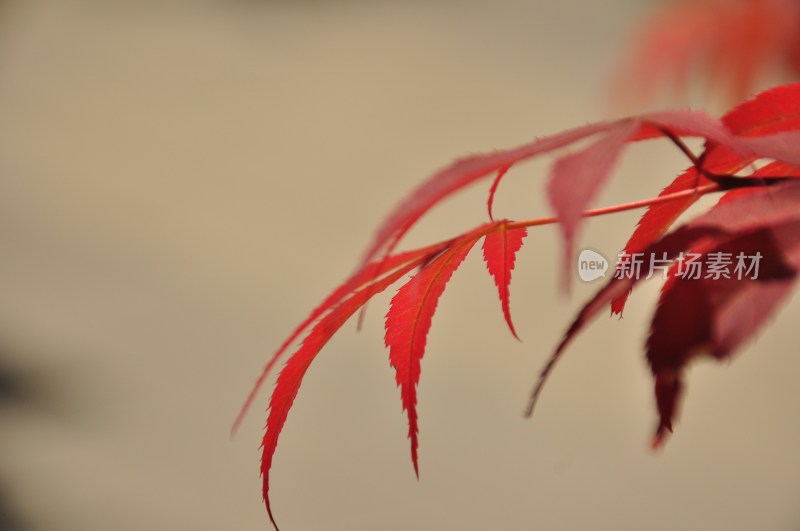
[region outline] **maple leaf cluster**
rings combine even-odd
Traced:
[[[654,113],[592,124],[535,140],[514,148],[463,158],[433,174],[400,203],[382,224],[357,271],[338,287],[299,325],[272,356],[247,399],[233,428],[240,422],[270,371],[302,334],[306,336],[282,368],[271,397],[262,454],[263,494],[271,521],[275,523],[269,497],[271,465],[281,431],[310,363],[340,327],[373,297],[396,283],[403,283],[391,301],[385,321],[385,341],[407,419],[412,463],[418,473],[418,419],[416,394],[427,337],[437,305],[455,271],[481,239],[485,265],[498,290],[502,313],[512,334],[516,335],[510,312],[509,288],[516,257],[530,227],[551,223],[559,224],[563,245],[563,286],[569,287],[570,267],[583,221],[588,217],[644,207],[648,207],[624,247],[624,253],[660,256],[668,262],[666,278],[652,321],[645,351],[653,375],[658,417],[652,444],[659,445],[672,430],[684,385],[685,366],[699,356],[726,360],[765,323],[788,294],[800,268],[800,181],[794,179],[800,176],[800,83],[774,88],[748,100],[718,119],[693,110]],[[656,197],[624,205],[588,210],[611,176],[618,159],[629,145],[660,138],[670,141],[685,154],[692,164]],[[492,178],[487,206],[488,222],[443,242],[410,251],[396,252],[402,238],[426,212],[448,197],[471,184]],[[525,161],[544,154],[556,154],[545,191],[557,216],[523,221],[494,220],[491,202],[504,176]],[[605,309],[620,315],[630,292],[644,277],[615,275],[582,308],[541,373],[532,393],[527,412],[531,413],[546,380],[572,339]],[[761,256],[758,276],[688,279],[679,273],[685,253],[703,256],[719,254]],[[673,229],[682,214],[703,195],[721,193],[718,203],[696,218]],[[685,137],[705,140],[702,152],[695,156],[684,142]],[[560,150],[581,143],[569,154]]]

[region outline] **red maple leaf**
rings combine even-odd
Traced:
[[[270,518],[274,522],[269,495],[271,465],[280,434],[309,364],[341,326],[375,295],[412,273],[392,299],[386,319],[385,342],[407,416],[413,468],[418,472],[417,390],[427,337],[437,305],[453,273],[481,237],[486,268],[496,284],[503,315],[513,335],[517,336],[510,316],[509,288],[517,254],[530,227],[559,223],[564,243],[564,286],[568,286],[568,270],[584,218],[639,208],[648,208],[625,248],[627,252],[661,258],[668,275],[652,321],[645,352],[654,377],[659,419],[653,443],[660,444],[676,418],[687,362],[698,356],[726,359],[761,327],[786,296],[800,269],[800,181],[793,180],[800,175],[800,84],[774,88],[744,103],[719,120],[694,110],[654,113],[585,126],[508,149],[462,159],[434,174],[400,203],[381,226],[360,267],[297,327],[271,358],[246,401],[237,424],[273,366],[303,332],[308,335],[284,365],[271,396],[262,456],[263,492]],[[687,156],[692,165],[655,198],[592,210],[588,210],[613,171],[615,163],[628,145],[657,138],[668,139]],[[488,202],[490,222],[443,242],[399,254],[394,252],[406,232],[431,208],[469,184],[494,176]],[[493,220],[492,199],[505,173],[521,162],[589,139],[579,150],[555,156],[546,192],[557,216],[520,221]],[[573,338],[607,306],[620,312],[626,296],[643,277],[618,272],[581,310],[543,370],[531,397],[531,412],[545,381]],[[713,277],[687,278],[683,271],[690,252],[695,259],[718,260],[722,257],[750,258],[749,277],[729,268]],[[719,203],[694,220],[672,230],[679,217],[698,197],[713,193],[724,193]],[[705,149],[696,156],[682,142],[687,136],[705,139]],[[754,163],[759,166],[745,175],[734,175]],[[760,266],[752,276],[755,256]]]
[[[487,269],[494,279],[498,290],[504,317],[513,336],[519,339],[512,321],[510,310],[509,290],[512,272],[514,268],[517,253],[520,249],[527,234],[525,227],[509,230],[508,225],[505,221],[498,229],[486,235],[484,239],[483,254]]]

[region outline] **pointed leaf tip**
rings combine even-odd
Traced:
[[[512,273],[515,266],[516,256],[522,245],[528,231],[524,228],[508,229],[508,221],[503,221],[498,229],[486,235],[482,247],[484,260],[488,271],[493,278],[497,287],[504,317],[511,333],[516,339],[520,340],[513,324],[510,311],[509,290]]]
[[[320,351],[330,339],[349,318],[371,298],[423,263],[427,257],[423,256],[411,261],[393,272],[357,291],[336,306],[313,327],[297,351],[291,356],[278,376],[277,382],[270,399],[266,431],[263,438],[261,470],[263,479],[263,497],[271,521],[276,528],[269,497],[270,471],[279,436],[281,432],[307,369]]]
[[[418,456],[418,419],[416,407],[416,387],[419,381],[421,367],[420,363],[424,354],[428,333],[439,299],[452,275],[463,261],[479,237],[472,236],[455,244],[432,261],[400,288],[392,300],[385,321],[385,344],[390,350],[390,362],[396,373],[396,381],[401,390],[402,407],[407,413],[409,427],[407,433],[410,440],[412,462],[416,476],[419,477]]]
[[[258,392],[277,363],[293,343],[318,319],[359,288],[376,280],[381,276],[420,258],[434,255],[446,247],[451,242],[445,241],[414,250],[387,256],[379,260],[364,265],[336,289],[301,322],[270,358],[248,394],[231,428],[230,437],[234,436],[255,399]]]

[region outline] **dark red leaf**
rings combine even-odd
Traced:
[[[763,92],[737,106],[721,118],[724,125],[737,136],[750,137],[797,131],[800,127],[800,83],[777,87]],[[666,232],[679,217],[696,201],[697,197],[689,197],[679,200],[653,205],[645,212],[623,250],[629,254],[638,253]],[[716,174],[734,174],[755,160],[755,156],[744,157],[720,145],[711,145],[708,150],[704,165],[706,170]],[[709,183],[694,167],[690,167],[661,192],[662,196]],[[758,171],[752,176],[787,175],[797,171],[792,165],[780,165]],[[612,313],[621,314],[629,294],[625,293],[611,302]],[[770,143],[774,140],[768,136]]]
[[[597,316],[604,307],[617,297],[631,290],[640,279],[636,277],[631,278],[615,276],[608,281],[582,308],[567,330],[558,346],[545,365],[531,394],[526,412],[527,417],[531,415],[546,382],[555,366],[572,340],[580,333],[587,324]],[[676,258],[679,252],[692,246],[694,242],[706,237],[710,237],[725,233],[722,229],[713,226],[709,227],[685,227],[667,235],[663,238],[646,249],[644,254],[656,253],[659,257],[665,252],[670,259]]]
[[[789,181],[771,187],[736,190],[705,214],[647,247],[644,255],[666,256],[671,260],[678,258],[680,252],[690,249],[707,254],[711,252],[761,252],[763,270],[757,280],[722,279],[694,282],[673,277],[666,283],[648,342],[648,358],[656,380],[657,401],[661,418],[654,441],[656,446],[671,428],[682,386],[682,370],[688,360],[702,348],[708,348],[716,358],[727,357],[759,328],[781,300],[800,266],[800,182]],[[630,290],[644,276],[631,278],[615,276],[582,308],[543,370],[531,396],[528,413],[531,413],[546,380],[568,344],[599,312],[602,307],[616,297]],[[766,172],[782,170],[777,165]]]
[[[759,269],[757,279],[746,276],[739,278],[733,271],[730,278],[713,278],[686,279],[674,276],[662,292],[651,326],[651,332],[647,342],[647,358],[654,376],[656,399],[660,417],[652,445],[658,447],[672,427],[677,411],[683,385],[683,372],[688,363],[699,356],[708,356],[719,360],[727,358],[762,326],[788,294],[796,275],[796,268],[790,257],[797,254],[800,237],[800,222],[795,221],[777,226],[766,227],[734,236],[720,243],[704,246],[702,254],[706,258],[713,253],[733,257],[759,255]]]

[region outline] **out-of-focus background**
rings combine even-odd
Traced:
[[[495,1],[71,2],[41,0],[0,3],[0,488],[0,529],[61,531],[269,529],[260,493],[258,462],[269,384],[237,436],[229,439],[230,423],[268,355],[316,303],[355,266],[381,217],[422,178],[458,155],[503,147],[633,109],[612,108],[607,88],[634,28],[655,3],[630,0]],[[558,294],[559,242],[553,226],[534,230],[520,254],[512,288],[512,308],[523,344],[511,339],[477,251],[455,275],[434,319],[420,385],[421,479],[417,483],[410,463],[404,416],[382,341],[382,320],[389,294],[372,303],[362,333],[347,325],[312,365],[281,438],[273,470],[273,507],[284,530],[800,530],[798,299],[794,299],[755,342],[730,366],[702,364],[690,371],[688,396],[675,435],[658,455],[646,447],[656,415],[642,345],[659,285],[649,282],[633,297],[623,320],[601,320],[576,342],[554,375],[532,421],[521,417],[534,377],[580,303],[598,286],[577,282],[570,298]],[[632,147],[601,204],[652,196],[687,163],[668,144],[657,142]],[[441,206],[409,237],[408,246],[434,241],[483,222],[486,185],[479,185]],[[550,213],[541,193],[548,165],[542,160],[514,169],[497,196],[497,214],[526,219]],[[639,213],[592,220],[581,243],[613,257],[623,244]]]

